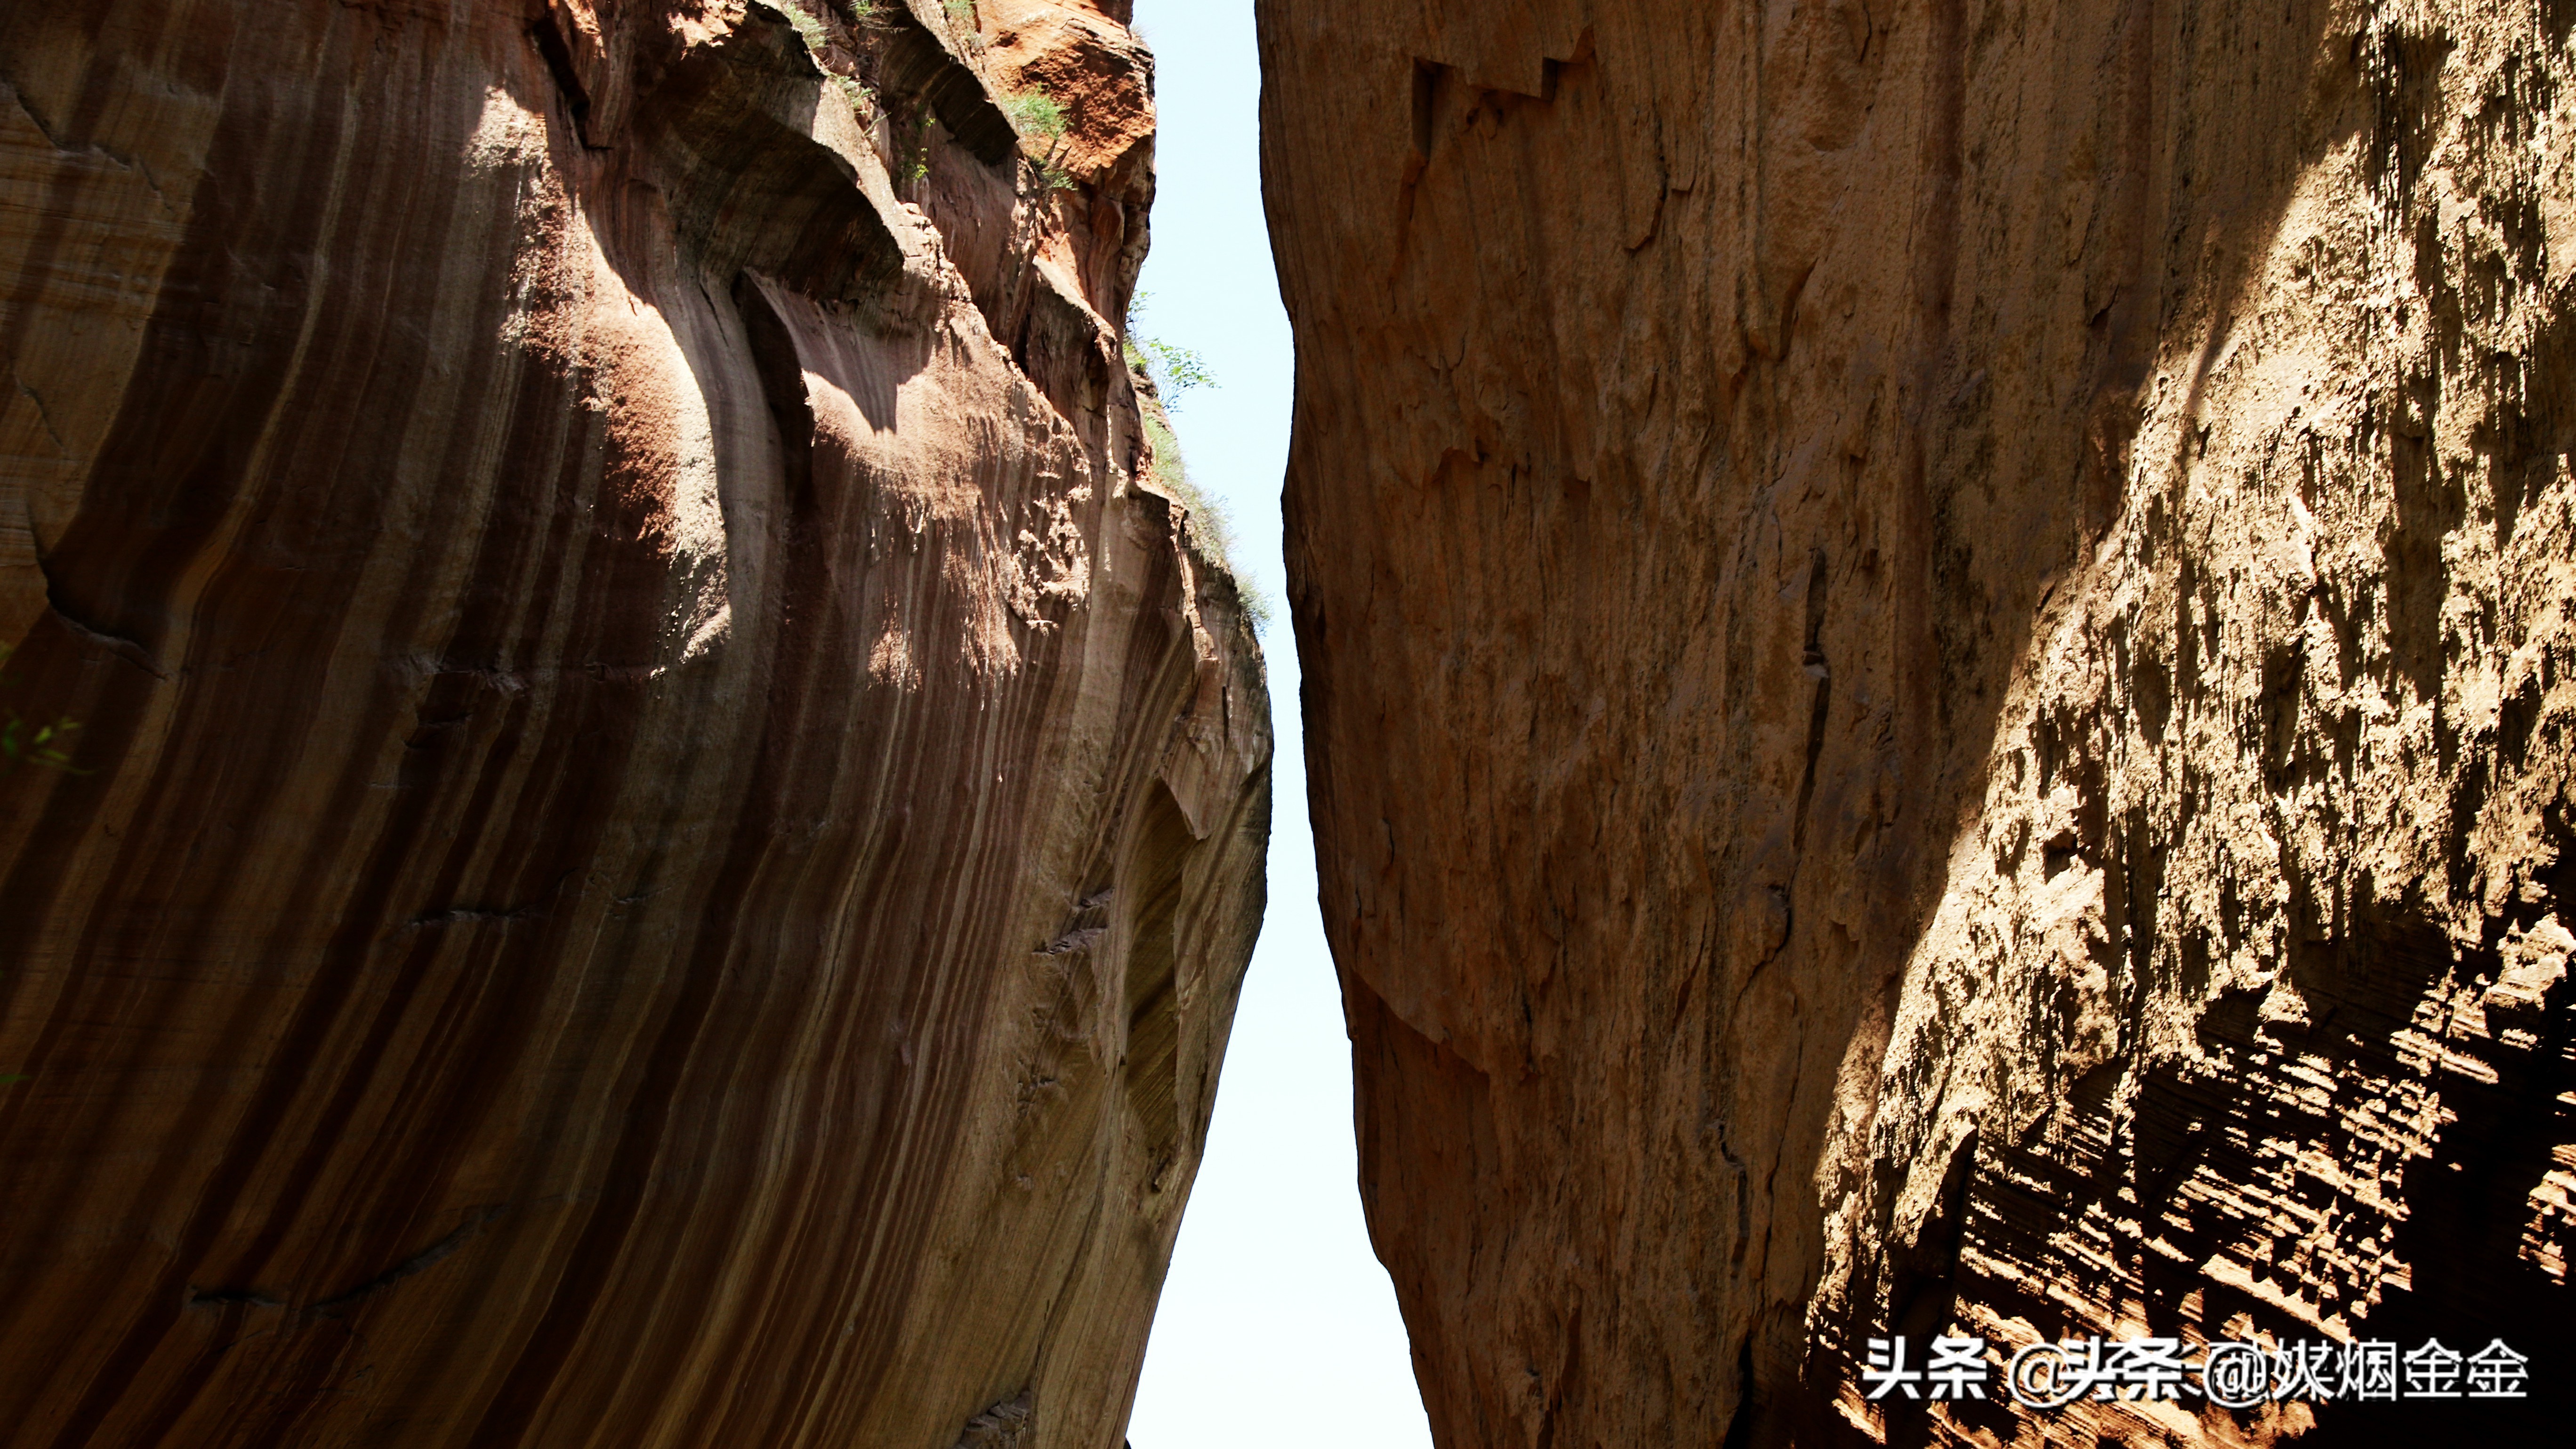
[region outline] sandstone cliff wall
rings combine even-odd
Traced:
[[[2576,7],[2483,0],[1891,0],[1263,0],[1265,179],[1301,364],[1287,515],[1325,917],[1343,973],[1358,1077],[1363,1190],[1444,1445],[1999,1443],[2415,1443],[2423,1433],[2564,1432],[2571,1232],[2571,707],[2576,707],[2576,351]],[[1863,1337],[1960,1329],[2010,1345],[2085,1333],[2512,1341],[2542,1374],[2527,1410],[2296,1405],[2252,1414],[2092,1403],[2056,1415],[1864,1403],[1853,1381]]]
[[[754,0],[10,0],[0,15],[0,619],[11,710],[80,720],[79,775],[0,775],[0,1076],[0,1360],[0,1441],[28,1446],[1116,1446],[1261,905],[1269,736],[1259,653],[1227,580],[1157,494],[1118,335],[1152,200],[1150,63],[1114,2],[780,8]]]

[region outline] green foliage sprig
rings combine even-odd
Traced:
[[[1049,142],[1046,154],[1036,165],[1048,192],[1072,189],[1078,184],[1062,164],[1068,147],[1066,139],[1069,123],[1063,103],[1042,89],[1029,89],[1003,98],[1002,109],[1020,135],[1037,137]]]
[[[1146,369],[1156,382],[1168,406],[1177,410],[1183,395],[1196,388],[1217,386],[1216,377],[1199,350],[1138,332],[1138,321],[1152,294],[1139,289],[1130,300],[1126,345],[1132,362]]]
[[[1182,395],[1193,389],[1215,385],[1214,375],[1200,351],[1157,338],[1145,337],[1136,339],[1134,345],[1156,374],[1170,406],[1178,408]]]
[[[10,709],[0,708],[0,774],[24,766],[73,775],[93,773],[75,766],[68,747],[81,727],[77,722],[60,718],[49,724],[32,721]],[[0,667],[4,667],[13,651],[0,647]]]
[[[769,0],[795,27],[816,65],[849,106],[853,114],[863,125],[869,121],[875,98],[867,87],[855,79],[833,69],[825,60],[831,35],[819,18],[805,7],[804,0]],[[858,0],[854,10],[861,24],[875,23],[877,19],[875,0]]]
[[[92,773],[74,766],[70,753],[61,748],[80,727],[76,722],[63,720],[50,724],[34,724],[11,711],[0,715],[0,770],[23,765],[49,769],[76,775]]]
[[[1003,107],[1016,129],[1024,134],[1035,135],[1050,140],[1060,140],[1067,128],[1067,117],[1062,103],[1043,90],[1033,89],[1013,94],[1005,99]]]
[[[1185,526],[1194,545],[1235,579],[1242,610],[1256,633],[1266,631],[1275,613],[1271,599],[1237,571],[1233,557],[1239,543],[1223,503],[1203,488],[1190,472],[1167,410],[1181,393],[1196,387],[1216,385],[1213,373],[1198,350],[1137,334],[1136,323],[1151,295],[1140,290],[1130,300],[1126,360],[1154,384],[1153,391],[1139,393],[1139,413],[1152,455],[1151,476],[1159,490],[1179,502],[1187,514]]]

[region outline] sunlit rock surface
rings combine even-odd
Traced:
[[[0,1377],[0,1440],[46,1446],[879,1446],[1115,1449],[1263,898],[1270,741],[1260,655],[1231,583],[1158,493],[1119,334],[1152,199],[1150,62],[1116,5],[776,7],[755,0],[131,0],[0,13],[0,627],[11,712],[79,721],[74,774],[0,775],[0,1076]]]
[[[2576,706],[2576,302],[2576,6],[2480,0],[2111,3],[1262,0],[1266,183],[1300,361],[1288,535],[1325,917],[1343,973],[1357,1066],[1363,1189],[1443,1445],[1960,1443],[2349,1444],[2564,1433],[2570,1341],[2571,706]],[[1869,1404],[1856,1378],[1867,1337],[1956,1332],[2012,1347],[2066,1335],[2509,1341],[2537,1375],[2528,1405],[2288,1405],[2230,1415],[2198,1405]]]

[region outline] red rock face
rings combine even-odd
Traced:
[[[1324,913],[1344,979],[1358,1078],[1363,1190],[1443,1445],[1963,1443],[2374,1443],[2432,1433],[2546,1434],[2566,1408],[2554,1383],[2521,1407],[2293,1402],[2249,1412],[2089,1401],[2059,1413],[1867,1400],[1856,1377],[1867,1337],[1977,1334],[2001,1348],[2080,1335],[2510,1343],[2540,1364],[2570,1363],[2565,1272],[2576,1161],[2568,956],[2571,523],[2568,279],[2576,264],[2576,127],[2565,14],[2497,3],[2220,5],[1267,1],[1264,174],[1301,364],[1287,512]]]
[[[1069,98],[1086,162],[1048,180],[1051,139],[1014,130],[1007,83],[938,5],[789,14],[755,0],[145,0],[13,9],[0,50],[1,622],[11,711],[80,720],[76,774],[0,775],[0,1076],[0,1285],[0,1438],[47,1445],[789,1445],[1116,1444],[1260,908],[1269,740],[1259,653],[1229,582],[1158,494],[1118,333],[1151,199],[1149,62],[1114,20],[1084,6],[1053,62],[1107,99]]]

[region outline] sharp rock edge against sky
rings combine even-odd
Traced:
[[[1175,422],[1194,479],[1230,511],[1238,571],[1279,606],[1265,641],[1278,742],[1268,915],[1233,1026],[1208,1145],[1157,1314],[1128,1438],[1135,1449],[1428,1449],[1430,1438],[1392,1288],[1367,1239],[1357,1192],[1348,1041],[1319,915],[1297,706],[1296,660],[1285,613],[1279,490],[1287,454],[1294,354],[1269,251],[1258,165],[1258,69],[1251,0],[1138,0],[1136,27],[1157,54],[1159,184],[1137,333],[1203,352],[1216,383],[1181,398]]]

